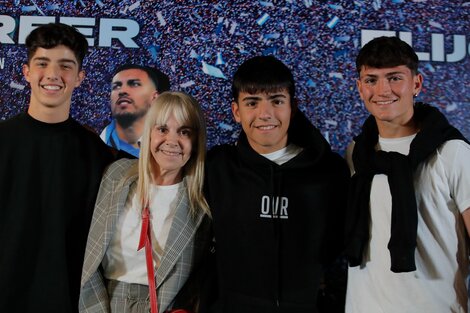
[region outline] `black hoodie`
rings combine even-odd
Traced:
[[[258,154],[249,146],[245,133],[241,133],[237,145],[224,145],[213,148],[208,154],[206,180],[206,196],[212,211],[214,220],[219,298],[216,312],[311,312],[316,312],[316,298],[324,266],[334,260],[342,250],[344,212],[349,178],[349,170],[344,160],[330,150],[330,146],[318,131],[301,112],[297,112],[290,125],[288,137],[289,142],[303,148],[302,152],[286,163],[279,165]]]

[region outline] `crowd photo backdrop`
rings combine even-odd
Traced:
[[[182,90],[194,96],[203,106],[208,128],[208,146],[235,141],[240,129],[231,116],[231,82],[234,72],[243,61],[257,55],[273,55],[285,63],[293,71],[296,82],[296,94],[300,108],[328,140],[335,151],[343,154],[348,144],[357,133],[367,115],[356,89],[355,57],[362,45],[378,35],[397,36],[406,41],[417,51],[420,59],[420,70],[424,77],[424,88],[416,100],[429,103],[439,108],[466,137],[470,139],[470,2],[461,1],[413,0],[334,1],[292,0],[275,1],[199,1],[185,0],[167,1],[121,0],[27,1],[0,1],[0,120],[5,120],[27,109],[29,98],[29,87],[22,74],[21,67],[26,61],[24,38],[36,26],[51,22],[60,22],[73,25],[86,36],[90,46],[84,65],[86,79],[74,93],[71,114],[81,123],[89,126],[99,133],[111,120],[109,99],[112,74],[116,67],[129,62],[157,67],[170,77],[172,90]]]

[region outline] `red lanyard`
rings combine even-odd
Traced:
[[[151,233],[151,226],[149,209],[147,204],[144,209],[142,213],[142,225],[139,244],[138,247],[138,251],[142,249],[145,246],[146,261],[150,300],[151,309],[151,313],[158,313],[157,300],[157,296],[154,271],[153,258],[152,254]]]

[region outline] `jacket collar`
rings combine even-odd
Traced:
[[[304,167],[321,161],[326,154],[330,153],[331,149],[328,143],[317,129],[312,124],[302,112],[297,110],[291,121],[288,131],[288,144],[292,143],[305,149],[297,156],[290,161],[280,166],[281,167]],[[247,159],[247,166],[258,169],[260,165],[265,165],[268,163],[278,166],[278,165],[270,161],[253,150],[249,144],[246,134],[241,130],[237,145],[238,151],[243,157],[243,159]]]

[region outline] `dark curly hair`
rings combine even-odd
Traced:
[[[403,65],[407,66],[411,70],[414,75],[418,74],[418,69],[419,59],[412,47],[405,42],[396,37],[389,37],[383,36],[374,39],[367,43],[360,51],[356,59],[356,69],[359,75],[363,66],[377,68],[385,68]]]
[[[66,46],[73,51],[78,63],[80,70],[82,67],[83,60],[88,50],[88,43],[85,37],[73,27],[62,23],[51,23],[42,25],[33,30],[27,37],[25,43],[27,50],[28,64],[38,48],[50,49],[62,45]]]

